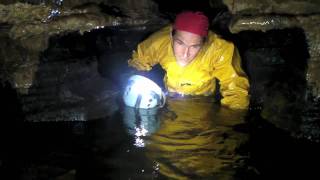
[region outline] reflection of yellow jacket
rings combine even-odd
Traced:
[[[247,108],[248,104],[249,104],[248,93],[249,84],[246,75],[241,68],[240,61],[240,57],[236,48],[232,43],[222,39],[212,32],[209,32],[208,38],[206,42],[195,58],[191,63],[184,67],[178,65],[175,58],[172,47],[171,30],[171,26],[167,26],[138,45],[137,51],[133,52],[133,57],[128,61],[129,65],[139,70],[148,71],[155,65],[159,63],[166,72],[164,79],[166,86],[170,92],[176,92],[189,95],[207,95],[212,94],[215,90],[215,82],[217,78],[220,82],[220,88],[223,98],[220,103],[231,108],[242,109]]]
[[[207,101],[202,97],[198,99],[188,97],[190,98],[174,99],[168,98],[167,103],[168,109],[176,114],[176,119],[160,113],[160,119],[161,125],[158,130],[149,137],[146,142],[146,149],[147,157],[158,166],[159,173],[170,179],[231,179],[237,169],[234,168],[240,166],[240,159],[244,159],[236,150],[247,141],[248,136],[243,133],[235,131],[233,127],[243,123],[246,111],[231,110],[227,108],[220,108]]]

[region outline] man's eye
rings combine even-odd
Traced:
[[[180,41],[176,41],[177,44],[181,45],[184,44]]]

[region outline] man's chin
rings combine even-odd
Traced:
[[[189,64],[188,63],[187,61],[186,61],[177,61],[178,64],[183,67]]]

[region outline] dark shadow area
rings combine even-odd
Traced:
[[[259,116],[256,112],[252,111],[248,117],[249,123],[249,131],[250,139],[246,148],[250,153],[249,168],[255,172],[256,172],[258,179],[272,179],[276,178],[303,179],[311,179],[318,176],[318,167],[314,165],[320,160],[320,156],[319,153],[320,147],[319,143],[309,141],[305,139],[301,139],[293,138],[291,134],[276,127],[272,124]]]
[[[134,27],[122,27],[114,29],[108,29],[102,30],[97,32],[97,41],[98,57],[97,55],[99,65],[98,70],[101,76],[105,77],[111,80],[117,87],[122,88],[126,85],[128,77],[133,74],[134,69],[130,68],[127,63],[136,47],[139,43],[145,39],[151,34],[163,26],[151,26],[144,30],[140,30]],[[161,71],[161,67],[156,67],[150,72],[144,73],[149,77],[157,82],[161,83],[163,82],[158,80],[163,78],[163,74]],[[154,72],[161,72],[157,76]]]
[[[306,91],[306,75],[307,61],[309,57],[305,35],[302,29],[285,29],[283,30],[272,30],[265,33],[253,31],[247,31],[241,32],[236,36],[234,40],[239,50],[243,60],[242,64],[250,79],[250,85],[251,83],[250,91],[253,105],[261,105],[271,96],[278,92],[282,93],[285,97],[289,98],[291,103],[298,102],[303,102]]]
[[[0,86],[0,100],[1,98],[0,104],[1,110],[0,135],[1,148],[0,149],[0,179],[6,179],[6,177],[11,177],[14,179],[18,179],[20,172],[21,174],[21,169],[17,168],[23,163],[20,160],[24,157],[21,151],[26,144],[21,140],[23,136],[21,132],[23,129],[22,123],[23,123],[24,116],[22,111],[20,102],[18,98],[17,92],[11,86],[8,82],[6,82]]]
[[[212,19],[219,13],[227,10],[226,6],[221,2],[217,1],[213,3],[208,0],[198,1],[190,0],[186,0],[182,2],[179,1],[175,2],[167,0],[153,0],[158,4],[159,10],[165,17],[169,19],[170,19],[172,23],[174,20],[175,15],[180,12],[185,11],[191,10],[192,11],[201,11],[205,13],[209,18],[210,19]]]

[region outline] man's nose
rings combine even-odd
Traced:
[[[185,47],[183,54],[184,59],[185,58],[188,57],[189,53],[189,47]]]

